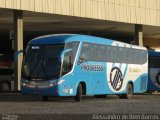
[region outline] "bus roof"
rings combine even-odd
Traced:
[[[84,42],[95,43],[109,45],[122,46],[135,48],[139,49],[143,49],[147,50],[146,49],[145,47],[141,47],[133,45],[132,45],[125,43],[117,41],[112,40],[110,39],[98,37],[91,36],[87,35],[73,34],[55,34],[51,35],[47,35],[35,38],[30,41],[29,44],[36,44],[40,45],[47,44],[45,45],[52,44],[58,44],[70,42],[77,41]],[[114,43],[116,44],[113,44]]]
[[[75,41],[89,42],[98,43],[96,42],[100,43],[103,43],[104,45],[104,42],[109,44],[113,42],[112,41],[108,39],[100,38],[86,35],[72,34],[55,34],[51,35],[47,35],[35,38],[29,43],[32,44],[52,44],[65,43]]]

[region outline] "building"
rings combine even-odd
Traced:
[[[23,49],[26,45],[29,40],[37,36],[46,34],[63,33],[73,33],[88,34],[97,36],[101,36],[143,46],[152,47],[150,48],[156,49],[160,47],[160,28],[159,30],[160,22],[160,0],[0,0],[0,48],[4,49],[0,51],[6,52],[13,48],[15,53],[15,51]],[[15,87],[20,91],[20,69],[22,57],[20,55],[18,64],[15,67],[16,85]]]

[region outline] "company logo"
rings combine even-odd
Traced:
[[[103,69],[103,65],[92,65],[82,64],[81,69],[81,70],[86,71],[103,71],[104,67]]]
[[[110,77],[110,82],[112,87],[115,91],[119,91],[121,89],[123,82],[122,74],[121,70],[117,67],[113,67],[111,70]]]
[[[160,71],[156,76],[156,81],[160,87]]]

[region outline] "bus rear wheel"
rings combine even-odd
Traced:
[[[80,84],[79,84],[77,89],[77,93],[75,97],[75,100],[78,102],[80,102],[82,98],[82,93],[83,93],[82,89],[82,85]]]
[[[48,101],[48,96],[43,96],[42,99],[44,101]]]
[[[133,94],[133,87],[131,83],[129,83],[126,90],[126,93],[124,94],[119,95],[119,98],[124,99],[131,99]]]

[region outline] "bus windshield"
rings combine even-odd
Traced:
[[[159,63],[160,59],[160,56],[150,56],[149,59],[149,67],[152,68],[160,68],[160,61]]]
[[[22,69],[22,78],[25,78],[31,80],[44,80],[55,79],[59,77],[60,75],[60,70],[61,66],[59,60],[60,62],[60,58],[61,52],[62,52],[64,48],[64,44],[60,44],[58,45],[54,45],[50,46],[44,45],[30,45],[28,46],[23,60]]]

